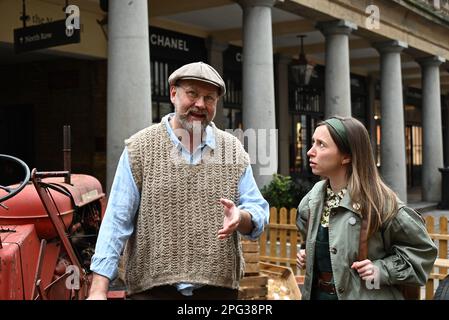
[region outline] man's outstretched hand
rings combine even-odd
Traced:
[[[237,229],[241,221],[242,216],[239,208],[235,205],[233,201],[221,197],[220,202],[224,208],[224,215],[223,228],[218,231],[218,239],[222,240],[227,238],[231,236],[233,232]]]

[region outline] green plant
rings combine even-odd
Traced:
[[[311,188],[312,186],[310,182],[304,180],[300,180],[296,182],[289,176],[285,176],[278,174],[273,174],[273,178],[272,181],[261,189],[261,193],[271,206],[269,207],[275,207],[279,208],[284,207],[289,209],[292,208],[296,208],[301,200],[307,193]]]

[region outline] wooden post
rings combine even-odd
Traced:
[[[439,241],[439,258],[447,259],[448,257],[448,241],[449,240],[440,238],[438,241]],[[447,235],[448,232],[447,227],[448,222],[447,218],[442,216],[439,220],[439,234],[443,235]],[[447,274],[448,269],[443,267],[439,267],[439,274]]]
[[[292,230],[289,230],[290,236],[289,234],[290,244],[290,259],[294,261],[294,262],[289,265],[292,269],[294,274],[296,275],[297,273],[296,259],[297,253],[298,237],[298,233],[296,229],[296,228]],[[290,224],[296,226],[297,209],[295,208],[294,208],[290,210]]]
[[[275,228],[269,228],[269,229],[270,250],[268,254],[270,256],[276,256],[276,252],[277,234],[277,229]],[[278,218],[277,209],[273,207],[273,208],[270,209],[270,225],[273,224],[277,224],[278,222]]]
[[[429,277],[427,281],[427,282],[425,290],[425,298],[426,300],[430,300],[433,298],[434,290],[434,282],[433,278]],[[434,218],[431,216],[426,216],[425,218],[427,230],[429,234],[434,232]]]

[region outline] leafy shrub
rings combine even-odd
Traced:
[[[279,208],[284,207],[288,209],[297,207],[303,197],[309,192],[312,187],[312,183],[305,180],[299,180],[296,182],[289,176],[285,176],[278,174],[273,174],[273,178],[272,181],[261,189],[261,193],[271,206],[269,207],[275,207]]]

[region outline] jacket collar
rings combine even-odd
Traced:
[[[327,179],[319,182],[314,186],[314,196],[310,197],[313,199],[309,206],[317,209],[322,210],[324,203],[325,199],[326,191],[329,181]],[[362,214],[360,210],[360,204],[352,201],[349,190],[348,190],[340,202],[339,207],[342,207],[356,214],[362,218]]]
[[[342,207],[356,214],[360,217],[362,218],[363,217],[361,212],[360,209],[360,204],[356,202],[353,202],[351,198],[350,199],[350,194],[349,190],[348,190],[341,201],[339,207]]]

